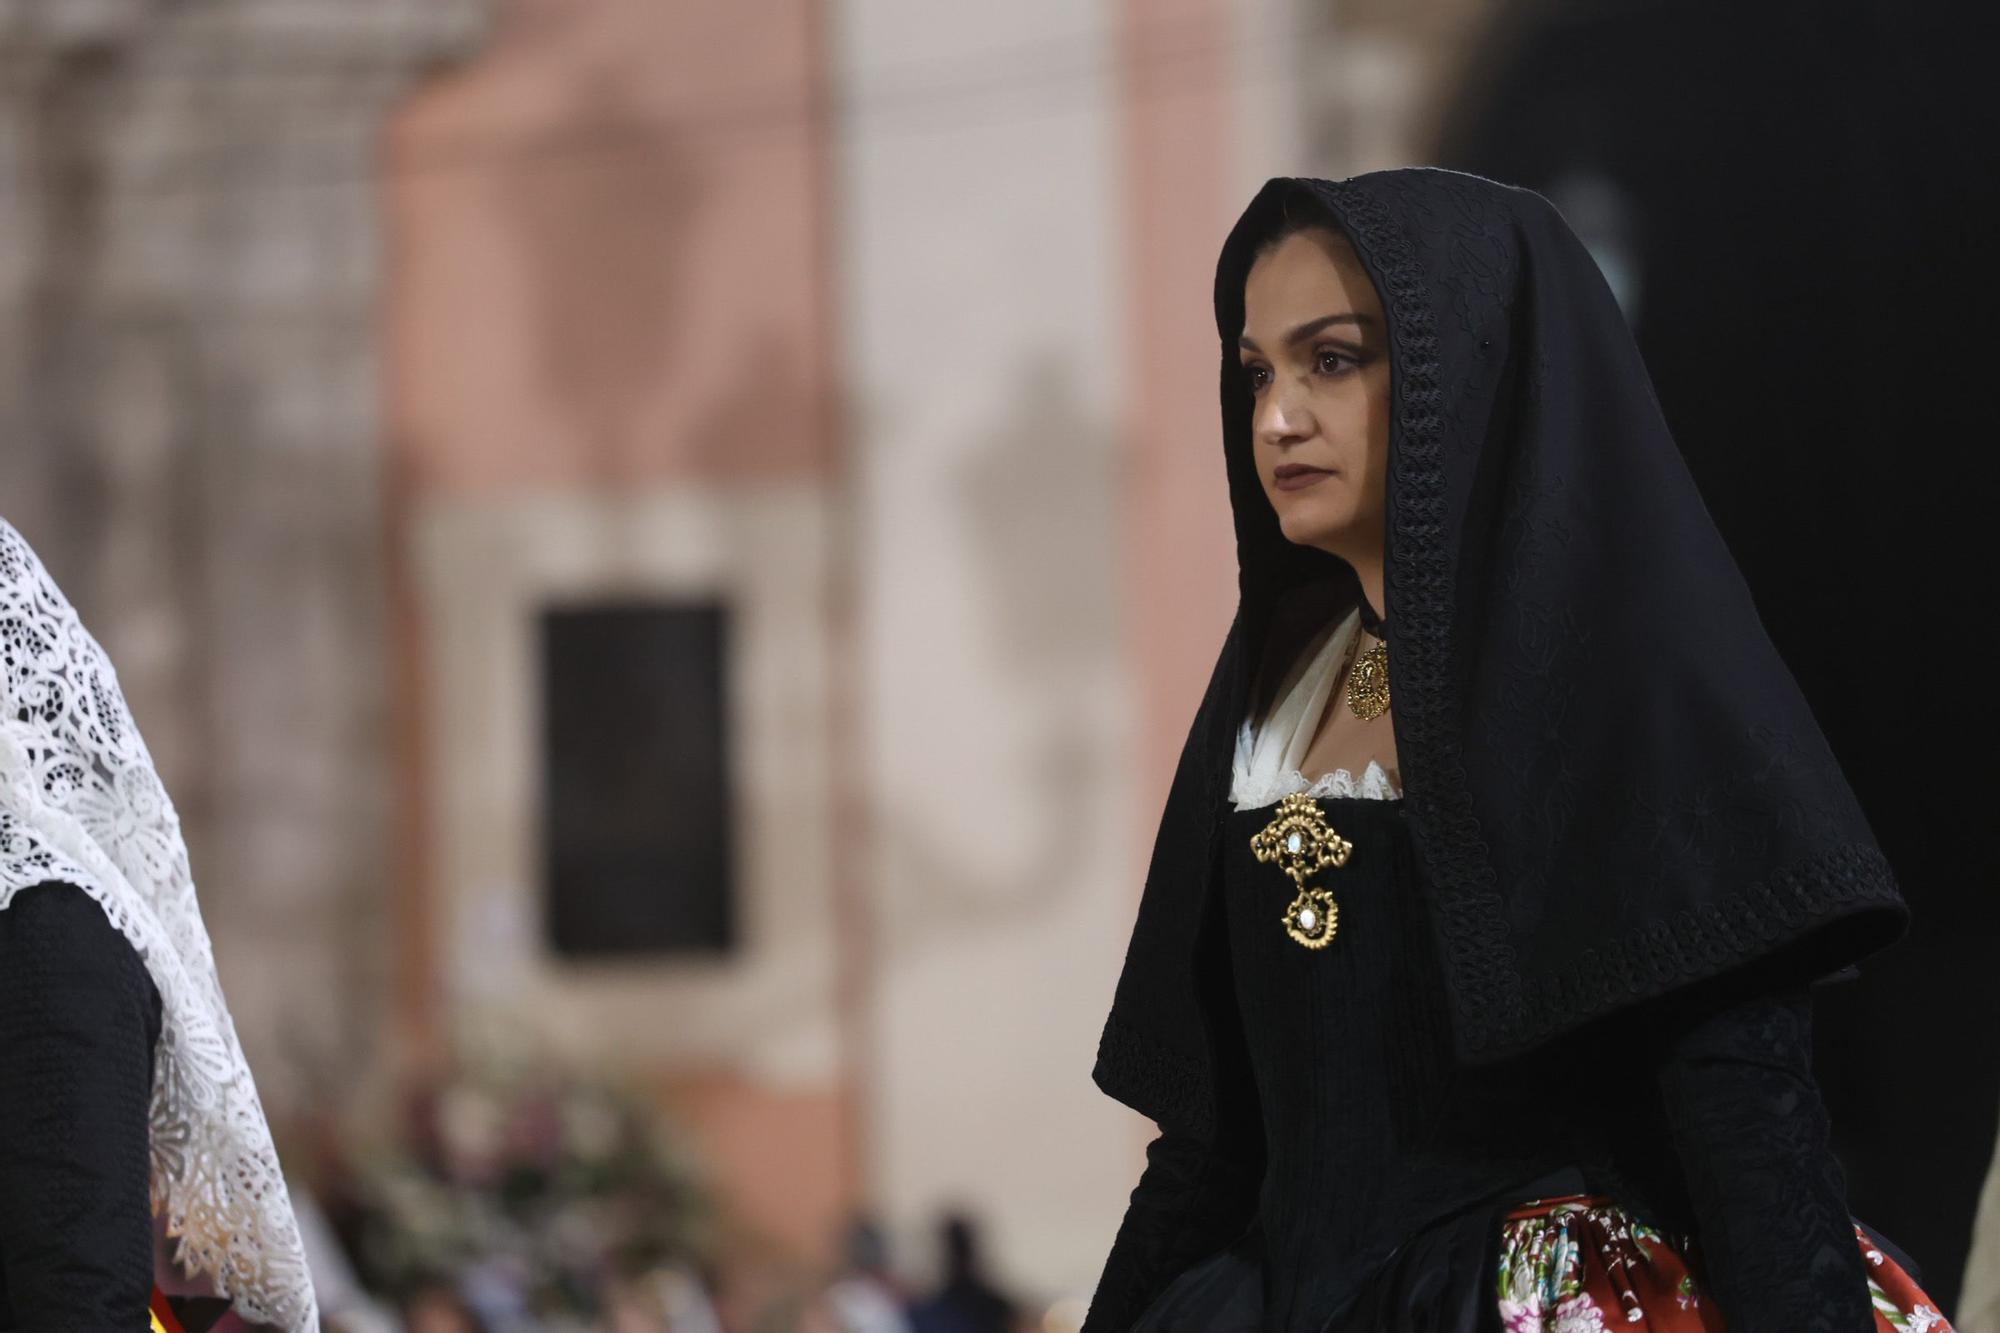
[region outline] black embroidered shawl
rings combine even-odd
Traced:
[[[1102,1090],[1170,1128],[1208,1137],[1214,1119],[1212,1010],[1198,998],[1221,966],[1208,948],[1233,745],[1273,622],[1353,575],[1343,561],[1285,541],[1253,468],[1248,394],[1238,357],[1245,275],[1258,249],[1300,208],[1330,219],[1351,239],[1385,306],[1393,376],[1385,591],[1395,738],[1407,809],[1445,966],[1458,1056],[1477,1064],[1525,1052],[1615,1011],[1752,967],[1776,985],[1820,977],[1900,937],[1907,913],[1889,868],[1799,689],[1766,635],[1751,598],[1669,434],[1636,347],[1594,262],[1551,205],[1534,193],[1458,172],[1408,168],[1335,181],[1276,179],[1264,186],[1226,240],[1215,278],[1224,450],[1238,543],[1239,606],[1178,763],[1094,1076]],[[1756,375],[1756,365],[1717,365],[1716,374]]]

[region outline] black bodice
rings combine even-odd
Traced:
[[[1279,814],[1276,806],[1222,813],[1219,883],[1195,972],[1218,1095],[1211,1137],[1167,1128],[1154,1142],[1093,1301],[1085,1332],[1216,1326],[1212,1314],[1253,1308],[1253,1326],[1268,1330],[1376,1329],[1382,1309],[1423,1310],[1422,1327],[1480,1327],[1492,1313],[1491,1249],[1501,1215],[1532,1195],[1585,1191],[1606,1196],[1671,1233],[1700,1232],[1699,1269],[1734,1329],[1859,1333],[1875,1321],[1823,1109],[1810,1072],[1810,1001],[1802,991],[1763,991],[1755,978],[1612,1024],[1598,1024],[1509,1062],[1472,1066],[1455,1059],[1431,909],[1401,800],[1324,796],[1313,803],[1352,850],[1345,864],[1308,877],[1338,899],[1338,932],[1323,949],[1303,948],[1285,929],[1295,887],[1279,865],[1257,860],[1250,840]],[[1231,1291],[1240,1279],[1262,1288],[1248,1307]],[[1456,1323],[1439,1310],[1484,1307]]]
[[[149,1205],[149,1110],[154,1050],[161,1028],[161,1002],[143,962],[97,904],[66,883],[22,889],[0,914],[0,1331],[145,1329],[153,1275],[153,1235]]]
[[[1442,973],[1401,801],[1334,795],[1313,802],[1333,830],[1353,845],[1344,865],[1323,868],[1306,880],[1331,891],[1339,905],[1335,936],[1321,948],[1306,948],[1288,933],[1285,919],[1296,888],[1280,864],[1257,860],[1251,839],[1278,815],[1278,806],[1228,812],[1224,822],[1225,912],[1235,1002],[1255,1105],[1240,1097],[1225,1113],[1261,1125],[1266,1161],[1258,1209],[1264,1257],[1266,1328],[1315,1330],[1395,1248],[1427,1223],[1573,1164],[1602,1179],[1595,1099],[1571,1085],[1537,1091],[1537,1066],[1468,1070],[1453,1060]]]

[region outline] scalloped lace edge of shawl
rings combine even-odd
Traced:
[[[1245,770],[1237,769],[1230,797],[1237,810],[1253,809],[1276,803],[1288,795],[1303,793],[1314,798],[1325,796],[1358,797],[1370,799],[1400,799],[1403,793],[1379,761],[1371,760],[1358,778],[1346,768],[1336,769],[1310,781],[1298,769],[1284,770],[1265,780],[1253,780]]]

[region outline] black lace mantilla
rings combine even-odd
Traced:
[[[1236,523],[1240,603],[1176,770],[1095,1076],[1107,1092],[1160,1121],[1197,1129],[1211,1117],[1215,1050],[1199,996],[1232,747],[1275,623],[1353,572],[1332,557],[1285,541],[1255,473],[1238,340],[1244,276],[1259,246],[1306,209],[1345,232],[1374,281],[1387,317],[1393,389],[1386,577],[1396,737],[1408,815],[1445,967],[1456,1050],[1468,1064],[1496,1061],[1703,981],[1749,970],[1773,986],[1803,985],[1899,938],[1907,915],[1889,867],[1807,704],[1776,651],[1668,430],[1623,317],[1585,248],[1539,195],[1457,172],[1410,168],[1333,182],[1278,179],[1261,190],[1226,242],[1215,281],[1226,474]]]
[[[1482,299],[1504,312],[1512,267],[1498,242],[1505,216],[1492,203],[1504,188],[1458,172],[1409,172],[1388,192],[1377,178],[1311,183],[1328,203],[1376,281],[1392,330],[1399,457],[1392,529],[1409,555],[1390,565],[1400,653],[1394,659],[1397,729],[1406,779],[1411,814],[1423,831],[1435,899],[1435,918],[1453,978],[1454,1017],[1460,1049],[1469,1059],[1495,1058],[1526,1049],[1603,1011],[1708,978],[1748,958],[1769,952],[1819,923],[1878,907],[1900,919],[1905,909],[1890,867],[1872,840],[1829,847],[1713,905],[1689,907],[1619,938],[1586,945],[1559,966],[1527,973],[1513,945],[1493,859],[1474,809],[1461,752],[1459,709],[1451,679],[1455,584],[1447,548],[1438,538],[1450,523],[1444,463],[1448,417],[1435,306],[1448,301],[1485,354],[1494,342],[1474,313]],[[1450,200],[1455,264],[1443,274],[1449,295],[1441,302],[1409,232],[1383,199],[1398,190]],[[1539,354],[1531,367],[1529,392],[1542,393],[1550,367]],[[1824,971],[1847,960],[1829,949]],[[1553,208],[1525,191],[1507,190],[1549,210]],[[1901,929],[1877,922],[1875,937]]]

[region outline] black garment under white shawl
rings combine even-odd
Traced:
[[[175,1258],[190,1271],[206,1273],[246,1318],[296,1333],[319,1327],[309,1271],[263,1109],[223,997],[175,809],[162,785],[109,661],[28,544],[12,526],[0,520],[0,696],[0,911],[21,891],[52,881],[69,885],[93,899],[141,958],[161,1000],[161,1023],[150,1108],[151,1197],[176,1241]]]
[[[1637,349],[1595,264],[1552,206],[1537,194],[1457,172],[1407,168],[1337,181],[1277,179],[1264,186],[1226,240],[1215,281],[1224,453],[1238,544],[1239,606],[1177,766],[1094,1076],[1105,1091],[1170,1128],[1207,1136],[1215,1112],[1203,987],[1216,984],[1209,934],[1232,750],[1275,625],[1339,614],[1356,596],[1346,563],[1283,538],[1251,459],[1250,395],[1239,361],[1245,275],[1259,247],[1299,211],[1338,226],[1352,242],[1383,302],[1393,372],[1385,591],[1394,734],[1404,797],[1445,965],[1456,1046],[1462,1060],[1482,1063],[1526,1051],[1612,1012],[1739,970],[1756,967],[1776,985],[1823,976],[1899,937],[1907,910],[1872,833],[1791,674],[1778,656],[1665,424]]]

